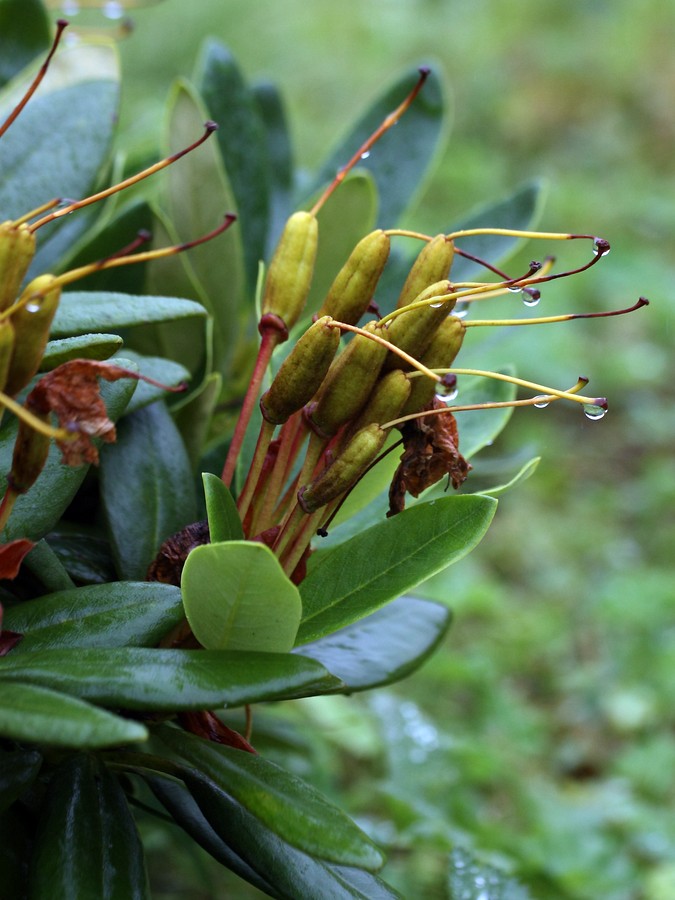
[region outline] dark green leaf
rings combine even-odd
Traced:
[[[333,691],[340,683],[315,661],[289,654],[131,648],[82,648],[73,650],[45,650],[33,653],[10,654],[0,659],[0,678],[3,682],[0,701],[4,703],[5,692],[18,681],[52,688],[88,700],[117,708],[165,710],[199,710],[279,699],[295,698]]]
[[[49,18],[40,0],[1,0],[0,5],[0,87],[31,62],[34,57],[46,51],[49,46],[51,29]]]
[[[258,263],[264,256],[269,213],[270,169],[266,136],[254,94],[246,83],[236,62],[227,48],[213,38],[205,42],[196,69],[195,80],[211,117],[220,125],[216,137],[233,192],[238,212],[238,226],[241,230],[249,287],[255,286]]]
[[[205,816],[214,824],[212,817],[218,819],[221,813],[221,800],[233,799],[240,804],[264,826],[280,836],[284,841],[305,852],[339,864],[353,865],[368,869],[379,869],[383,863],[382,855],[366,835],[340,810],[331,804],[329,800],[299,778],[259,756],[216,744],[171,727],[164,727],[158,732],[161,739],[196,769],[185,770],[182,776]]]
[[[85,359],[106,360],[122,348],[124,342],[120,336],[113,334],[88,334],[80,336],[49,341],[40,365],[40,372],[49,371],[72,359]]]
[[[450,627],[451,615],[449,609],[443,605],[413,597],[400,597],[364,619],[315,642],[304,645],[295,652],[319,661],[345,684],[344,692],[369,689],[400,680],[419,667],[438,645]]]
[[[333,549],[321,553],[300,586],[303,603],[303,619],[298,634],[298,643],[305,643],[321,637],[362,618],[451,563],[465,556],[482,538],[494,514],[497,502],[491,498],[476,495],[448,497],[414,507],[368,530]]]
[[[196,518],[196,501],[191,468],[177,428],[163,403],[156,403],[125,417],[119,426],[116,444],[107,445],[101,455],[100,475],[102,496],[116,563],[122,578],[130,580],[142,580],[161,543]]]
[[[90,526],[78,526],[62,521],[47,535],[48,542],[73,580],[85,584],[99,584],[112,582],[115,578],[115,569],[109,542],[102,532]]]
[[[45,588],[49,591],[57,591],[66,590],[76,587],[59,558],[45,539],[38,541],[25,559],[25,564],[29,570],[35,574]],[[12,630],[23,631],[20,628]]]
[[[115,292],[73,292],[63,293],[51,330],[52,337],[60,337],[126,328],[151,322],[162,322],[197,317],[206,317],[206,311],[202,305],[193,301],[174,297],[146,296],[139,297]]]
[[[92,755],[78,755],[63,762],[52,777],[39,819],[39,826],[30,868],[30,896],[36,900],[73,900],[77,898],[108,898],[112,900],[147,900],[149,894],[142,845],[123,791],[117,779]]]
[[[34,485],[28,493],[18,498],[6,527],[2,533],[2,541],[7,542],[19,537],[26,537],[37,541],[52,529],[72,500],[85,477],[90,466],[69,467],[61,464],[61,454],[56,445],[52,445],[46,465]],[[128,378],[114,383],[102,383],[101,390],[110,419],[115,422],[122,413],[135,389],[137,382]],[[10,469],[17,427],[15,421],[7,421],[0,432],[0,473],[7,473]],[[0,478],[1,489],[4,493],[4,478]]]
[[[181,365],[172,360],[161,357],[147,356],[126,349],[122,355],[117,356],[111,361],[125,368],[128,360],[133,364],[129,367],[158,384],[154,384],[139,379],[137,388],[127,407],[126,413],[134,412],[147,406],[157,400],[175,396],[168,393],[167,389],[185,385],[189,378],[189,372]]]
[[[20,741],[78,748],[112,746],[123,743],[145,741],[148,736],[147,730],[139,723],[127,720],[75,698],[32,683],[23,683],[2,678],[2,686],[0,690],[0,736]],[[47,677],[44,685],[51,685],[52,679]],[[8,673],[2,672],[0,677]]]
[[[174,419],[183,439],[192,467],[196,469],[201,459],[205,444],[208,436],[212,418],[222,391],[223,381],[220,373],[213,372],[205,378],[201,385],[186,398],[185,402],[176,403],[172,408]]]
[[[267,153],[269,160],[270,196],[269,222],[265,258],[270,257],[286,222],[292,211],[293,165],[291,143],[282,98],[276,86],[270,82],[253,86],[253,91],[267,138]]]
[[[35,779],[42,765],[42,757],[40,753],[30,750],[4,751],[0,752],[0,811],[7,809]]]
[[[211,473],[203,473],[202,478],[204,489],[211,542],[243,540],[244,536],[240,517],[232,494],[219,477]]]
[[[448,877],[449,900],[530,900],[530,893],[516,881],[493,867],[479,862],[463,849],[456,849],[450,854]]]
[[[450,231],[479,228],[500,228],[526,230],[533,228],[539,217],[543,203],[543,184],[539,181],[533,181],[516,190],[513,194],[498,202],[488,204],[452,226]],[[457,244],[461,249],[497,265],[512,254],[523,241],[522,238],[499,235],[480,235],[458,239]],[[472,261],[456,256],[452,268],[452,278],[456,281],[470,280],[485,273],[485,269]]]
[[[83,647],[96,647],[153,646],[170,630],[183,619],[183,611],[180,590],[172,584],[121,582],[109,584],[94,585],[60,591],[6,610],[4,620],[6,628],[22,633],[23,639],[13,652],[17,654],[54,648]]]
[[[396,126],[384,135],[374,147],[368,159],[362,163],[375,179],[380,200],[378,224],[385,228],[394,226],[421,188],[424,174],[436,153],[447,128],[446,105],[440,78],[432,72],[418,97]],[[331,180],[340,167],[344,165],[390,113],[402,102],[417,80],[417,73],[409,73],[402,77],[379,97],[325,162],[311,187],[312,193]]]

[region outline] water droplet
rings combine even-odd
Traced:
[[[594,421],[602,419],[607,414],[607,408],[603,406],[595,404],[585,404],[583,408],[585,416],[590,420]]]
[[[442,402],[455,400],[458,394],[457,383],[457,378],[455,374],[451,373],[446,373],[436,385],[436,395]]]
[[[522,295],[522,299],[523,303],[526,307],[530,308],[534,307],[538,305],[541,299],[541,293],[537,290],[523,290]]]
[[[521,293],[522,289],[520,286],[512,285],[514,286],[508,286],[507,290],[513,293],[517,294]]]
[[[610,252],[610,245],[606,240],[598,238],[594,242],[593,249],[594,255],[599,256],[607,256]]]
[[[453,310],[452,315],[457,318],[462,319],[466,317],[468,313],[469,306],[465,303],[459,303],[455,305]]]
[[[443,307],[445,303],[445,301],[441,302],[433,303],[429,304],[429,306],[434,309],[438,309]]]
[[[550,402],[548,399],[544,400],[543,398],[540,402],[535,402],[534,404],[535,408],[540,409],[544,409],[548,407]]]
[[[31,313],[36,313],[40,310],[41,306],[40,302],[36,301],[32,301],[27,303],[25,307],[26,312]]]
[[[368,159],[370,156],[370,150],[367,150],[361,154],[361,159]]]

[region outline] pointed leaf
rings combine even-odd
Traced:
[[[74,696],[117,708],[163,710],[200,710],[240,705],[268,700],[294,698],[329,692],[341,684],[316,661],[289,654],[131,648],[79,648],[75,650],[45,650],[15,655],[11,653],[0,659],[0,677],[3,683],[0,699],[4,702],[4,693],[18,681],[52,688]]]
[[[265,826],[298,849],[336,863],[374,869],[381,868],[384,859],[371,840],[339,809],[331,804],[329,800],[299,778],[261,757],[210,742],[174,728],[164,727],[158,732],[161,740],[196,768],[186,770],[182,776],[208,820],[212,814],[219,815],[221,798],[231,798],[240,803]]]
[[[61,561],[50,545],[43,539],[34,545],[33,549],[26,559],[26,566],[36,576],[47,591],[57,591],[74,589],[75,585]],[[12,630],[24,632],[20,627]]]
[[[0,753],[0,812],[6,809],[22,794],[24,790],[32,784],[40,770],[42,763],[42,755],[36,751],[26,750],[7,751],[3,750]]]
[[[535,457],[526,462],[509,481],[487,489],[481,492],[494,496],[500,496],[530,477],[538,467],[541,457]]]
[[[270,166],[266,136],[253,92],[247,84],[233,56],[224,45],[213,39],[208,39],[203,46],[196,68],[195,80],[211,118],[220,124],[215,135],[233,191],[238,212],[249,286],[255,286],[258,263],[264,256],[269,212]]]
[[[20,741],[78,748],[101,747],[146,740],[149,732],[139,723],[124,719],[75,698],[45,687],[30,683],[12,682],[3,678],[0,693],[0,733],[3,737]]]
[[[23,634],[23,640],[15,649],[14,654],[57,648],[78,647],[96,647],[153,646],[184,617],[180,589],[169,584],[138,582],[120,582],[111,584],[92,585],[60,591],[15,606],[5,612],[5,626]]]
[[[243,540],[197,546],[189,555],[182,573],[181,586],[187,619],[196,638],[208,649],[253,650],[284,653],[293,647],[302,611],[299,591],[284,572],[278,560],[269,548],[262,544]]]
[[[196,317],[201,318],[206,317],[206,311],[202,305],[194,301],[173,297],[145,296],[140,297],[116,292],[73,292],[64,293],[52,325],[51,334],[52,338],[127,328],[151,322],[163,322]]]
[[[41,0],[3,0],[0,4],[0,87],[32,61],[37,55],[47,51],[50,41],[50,21]]]
[[[378,223],[382,228],[393,227],[421,189],[423,176],[438,151],[447,130],[446,102],[440,78],[433,71],[416,100],[394,128],[388,132],[377,142],[368,158],[361,164],[375,179],[380,200]],[[340,167],[344,165],[390,113],[400,104],[416,82],[418,73],[407,73],[379,97],[361,118],[324,164],[311,188],[312,193],[331,180]]]
[[[202,478],[204,489],[211,542],[216,543],[226,541],[238,541],[244,538],[243,529],[235,501],[230,491],[218,476],[211,473],[203,473]]]
[[[317,641],[301,646],[296,652],[319,661],[346,685],[339,691],[349,693],[395,682],[409,675],[433,652],[447,632],[451,619],[450,610],[443,605],[413,597],[400,597],[364,619]]]
[[[142,845],[124,793],[117,779],[94,756],[81,754],[70,758],[60,765],[51,778],[43,807],[38,818],[39,825],[30,867],[30,897],[54,900],[71,900],[75,898],[103,898],[131,900],[148,900],[149,894]]]
[[[120,336],[113,334],[99,334],[87,334],[75,337],[49,341],[40,365],[40,372],[52,370],[63,363],[73,359],[87,359],[104,360],[108,359],[122,348],[123,340]]]
[[[190,464],[179,434],[164,403],[155,403],[124,418],[118,429],[117,443],[106,446],[101,454],[100,475],[102,496],[116,563],[122,579],[143,581],[149,566],[163,541],[196,518],[196,500]]]
[[[305,643],[321,637],[362,618],[445,567],[466,555],[483,537],[494,514],[497,502],[491,498],[476,495],[448,497],[413,507],[379,525],[373,527],[333,549],[320,554],[300,587],[303,604],[303,617],[298,634],[297,643]]]

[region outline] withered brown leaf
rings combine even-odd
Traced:
[[[392,481],[389,494],[390,506],[387,516],[392,516],[405,509],[405,494],[409,492],[414,498],[447,475],[455,489],[463,483],[471,467],[458,450],[459,437],[455,418],[450,412],[422,417],[405,423],[401,429],[404,451]],[[445,404],[435,397],[429,409],[443,409]]]

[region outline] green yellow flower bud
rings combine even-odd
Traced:
[[[388,258],[390,247],[390,238],[383,230],[375,230],[359,241],[335,279],[319,311],[319,315],[329,315],[342,322],[349,324],[356,324],[369,307]]]
[[[268,270],[262,302],[262,316],[278,316],[288,329],[292,328],[301,314],[311,285],[316,257],[318,240],[318,225],[316,217],[310,213],[301,211],[293,214],[287,221]]]
[[[439,234],[426,244],[418,255],[409,272],[398,299],[397,308],[403,307],[414,301],[428,285],[448,278],[454,255],[454,244],[445,235]]]
[[[355,433],[371,424],[382,424],[396,418],[400,414],[410,395],[413,384],[411,379],[400,369],[396,369],[381,377],[373,389],[367,401],[351,431]],[[415,382],[420,381],[429,382],[429,378],[415,378]],[[430,382],[433,388],[434,382]]]
[[[9,318],[14,329],[14,347],[4,391],[11,396],[15,396],[30,380],[38,370],[48,339],[50,327],[58,306],[61,290],[60,285],[52,286],[57,280],[54,275],[43,275],[36,278],[26,286],[19,300],[21,304]]]
[[[388,352],[387,348],[362,334],[357,334],[331,366],[315,401],[308,411],[310,423],[320,433],[327,436],[335,434],[342,425],[354,417],[365,404],[376,381]],[[382,335],[383,329],[376,323],[370,322],[363,329],[370,333]]]
[[[307,404],[318,390],[332,362],[339,345],[340,329],[330,324],[334,320],[327,315],[317,320],[298,341],[278,371],[269,389],[262,397],[260,403],[261,411],[265,419],[272,424],[282,424],[294,413]]]
[[[10,306],[14,301],[19,293],[22,282],[35,254],[35,238],[27,224],[23,223],[17,225],[10,221],[6,221],[0,224],[0,312]]]
[[[0,390],[4,392],[14,347],[14,329],[9,319],[0,320]]]
[[[429,300],[435,297],[439,298],[437,302],[405,311],[388,322],[385,337],[393,344],[419,360],[425,353],[438,327],[447,317],[454,307],[455,300],[442,300],[443,296],[451,292],[453,286],[447,281],[442,281],[431,285],[415,297],[414,302]],[[400,358],[391,353],[386,365],[387,369],[401,366]]]
[[[377,456],[383,446],[387,433],[374,423],[358,431],[332,463],[312,482],[299,491],[298,500],[303,509],[309,513],[314,512],[339,497],[353,486]]]
[[[466,326],[462,319],[451,315],[446,318],[437,329],[427,350],[420,361],[429,369],[446,368],[451,366],[461,347],[466,330]],[[409,397],[401,411],[401,415],[408,415],[425,409],[431,402],[438,386],[427,377],[418,376],[412,379],[412,389]],[[383,418],[382,422],[389,421]]]

